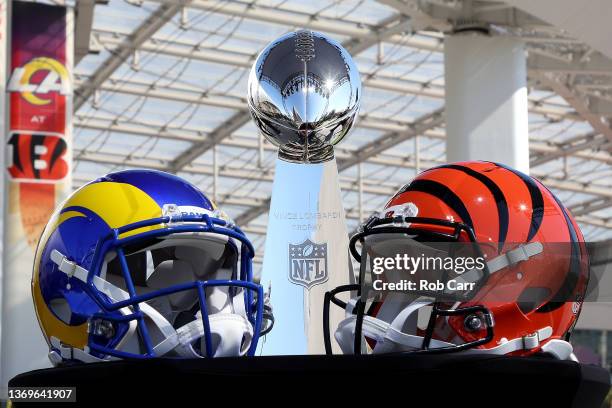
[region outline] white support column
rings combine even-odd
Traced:
[[[484,160],[499,162],[513,167],[526,173],[529,171],[528,108],[527,90],[526,57],[523,42],[514,39],[501,37],[491,37],[475,34],[458,34],[445,37],[446,130],[447,134],[447,161]]]

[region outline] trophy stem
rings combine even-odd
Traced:
[[[298,163],[302,164],[306,163],[311,164],[322,163],[334,159],[334,153],[333,146],[328,144],[315,144],[311,143],[305,143],[309,147],[306,149],[301,145],[289,143],[280,147],[278,157],[282,160],[293,163]]]
[[[342,205],[336,159],[314,164],[296,164],[279,158],[276,163],[276,170],[266,240],[261,282],[266,287],[271,286],[271,302],[274,308],[275,322],[274,328],[261,343],[261,354],[268,355],[324,354],[324,345],[322,321],[324,292],[340,285],[349,283],[351,271],[348,254],[348,235],[344,209]],[[330,318],[331,327],[335,328],[344,316],[343,310],[337,310]]]

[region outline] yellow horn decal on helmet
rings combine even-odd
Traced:
[[[129,184],[113,182],[100,182],[84,186],[79,190],[64,204],[64,208],[78,206],[86,208],[92,211],[102,218],[112,229],[136,222],[162,216],[162,209],[151,197],[141,190]],[[142,228],[122,234],[121,238],[159,228],[160,225]]]
[[[79,189],[62,205],[61,209],[72,207],[84,207],[98,215],[111,228],[116,228],[136,222],[162,216],[162,211],[158,204],[148,195],[141,190],[129,184],[112,182],[100,182],[86,185]],[[88,337],[87,322],[77,326],[72,326],[57,318],[48,307],[42,295],[39,279],[40,258],[50,236],[64,222],[75,217],[85,217],[86,215],[78,211],[69,210],[62,213],[58,209],[52,217],[44,231],[39,242],[35,259],[32,282],[32,293],[38,319],[47,340],[52,336],[59,338],[65,343],[74,347],[83,348],[87,345]],[[121,238],[150,230],[160,228],[160,225],[142,228],[122,234]]]
[[[56,337],[71,346],[81,348],[86,347],[88,338],[87,323],[76,326],[69,325],[56,317],[49,309],[43,298],[40,287],[39,274],[40,258],[50,236],[62,223],[69,219],[76,217],[85,217],[85,215],[76,211],[70,211],[60,214],[57,210],[43,232],[37,250],[34,264],[32,282],[32,295],[38,320],[47,341],[49,342],[49,337]]]
[[[75,326],[70,325],[57,318],[49,309],[44,300],[41,292],[38,279],[36,277],[38,268],[36,265],[35,270],[35,278],[32,283],[32,293],[36,308],[37,315],[39,323],[45,334],[49,343],[49,337],[56,337],[62,340],[62,343],[82,349],[87,345],[88,337],[87,323]]]

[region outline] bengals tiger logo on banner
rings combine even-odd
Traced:
[[[69,165],[64,159],[67,152],[67,143],[61,135],[57,134],[52,134],[21,132],[13,132],[10,136],[8,141],[9,151],[9,157],[8,170],[10,178],[14,180],[54,183],[64,178],[68,175]]]

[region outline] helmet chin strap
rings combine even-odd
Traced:
[[[423,337],[402,332],[402,329],[409,320],[412,320],[410,327],[416,327],[416,319],[418,310],[423,307],[431,305],[431,301],[417,299],[404,308],[394,319],[390,324],[382,320],[368,315],[364,315],[362,327],[362,335],[376,341],[376,346],[374,347],[373,354],[379,354],[400,351],[413,351],[421,349]],[[352,299],[347,306],[347,316],[339,325],[338,329],[336,330],[335,337],[343,353],[352,354],[354,341],[356,321],[357,316],[352,313],[352,309],[357,299]],[[430,348],[440,348],[454,345],[454,344],[432,339],[430,343]]]
[[[180,357],[191,358],[200,358],[205,357],[193,349],[192,342],[202,338],[201,350],[205,350],[204,337],[205,331],[200,310],[196,315],[196,320],[186,324],[177,329],[172,326],[169,321],[154,308],[145,302],[139,304],[142,313],[155,325],[164,338],[161,342],[154,346],[153,350],[156,356],[161,357],[174,350]],[[253,338],[253,329],[251,324],[242,314],[223,312],[208,315],[212,343],[213,357],[241,356],[246,354]],[[88,271],[68,259],[58,251],[54,250],[51,255],[52,261],[58,265],[59,270],[74,278],[87,282]],[[116,302],[130,299],[129,293],[98,276],[93,276],[93,282],[97,289]],[[136,322],[132,321],[128,331],[115,349],[120,350],[136,332]],[[86,351],[82,353],[69,353],[60,348],[62,357],[67,354],[76,359],[88,362],[92,360],[88,356],[94,357]],[[121,309],[123,314],[131,313],[128,307]],[[241,305],[241,299],[235,303]],[[239,312],[245,308],[237,308]],[[236,297],[243,296],[239,293]]]
[[[389,323],[375,317],[364,315],[361,335],[377,342],[371,354],[378,354],[394,352],[420,351],[425,337],[401,331],[406,326],[416,328],[416,320],[419,309],[432,304],[430,300],[417,299],[409,304]],[[528,335],[512,339],[503,339],[495,347],[484,349],[475,348],[461,351],[466,354],[483,354],[502,355],[521,350],[532,350],[540,347],[543,352],[547,353],[560,360],[573,359],[571,344],[563,340],[553,339],[541,344],[552,336],[553,330],[551,326],[546,326]],[[335,338],[344,354],[353,354],[356,320],[357,316],[352,312],[358,298],[355,298],[348,302],[346,310],[346,317],[339,325],[335,333]],[[456,344],[431,338],[429,348],[432,349],[458,346]]]
[[[219,357],[242,356],[246,354],[250,345],[253,335],[253,330],[251,325],[246,318],[237,314],[223,313],[218,313],[209,316],[209,323],[214,349],[214,353],[213,357]],[[176,344],[173,349],[183,357],[198,358],[203,356],[194,350],[192,345],[195,340],[202,339],[201,350],[205,350],[204,337],[204,327],[200,312],[198,312],[197,319],[183,326],[176,330],[177,333]],[[157,355],[157,346],[155,349]],[[158,345],[162,346],[163,342]]]

